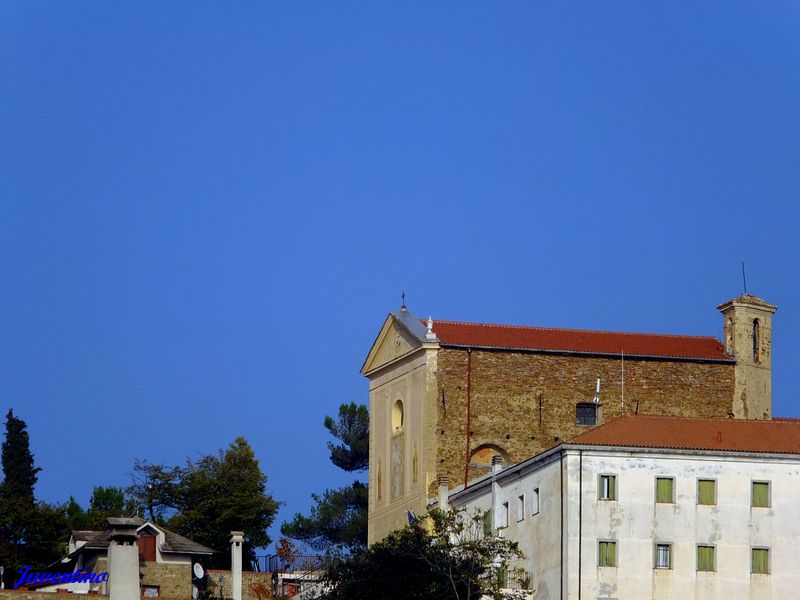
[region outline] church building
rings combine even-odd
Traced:
[[[406,525],[408,512],[423,515],[430,500],[436,497],[440,479],[455,488],[489,472],[493,456],[501,456],[505,465],[516,464],[623,414],[767,420],[771,418],[771,323],[776,307],[748,293],[717,307],[723,318],[724,343],[713,337],[592,331],[458,322],[417,318],[404,306],[388,315],[360,371],[370,382],[369,544]]]

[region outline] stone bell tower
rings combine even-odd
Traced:
[[[771,378],[771,352],[772,316],[778,308],[759,298],[747,293],[720,305],[716,308],[722,313],[724,320],[724,342],[726,352],[736,359],[733,410],[734,418],[755,419],[770,419],[772,414]]]

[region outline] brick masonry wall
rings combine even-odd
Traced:
[[[601,394],[600,423],[621,415],[621,360],[612,358],[507,352],[473,351],[471,369],[471,451],[484,444],[495,444],[505,451],[511,464],[519,462],[571,438],[588,429],[575,423],[576,404],[593,400],[596,377],[601,377]],[[633,414],[638,403],[638,414],[651,414],[727,418],[733,415],[734,364],[625,359],[625,414]],[[467,372],[467,350],[441,348],[438,354],[438,422],[436,430],[438,445],[438,474],[449,474],[452,487],[463,483],[466,454]],[[487,470],[471,468],[470,478],[482,475]],[[435,494],[435,482],[428,492]]]

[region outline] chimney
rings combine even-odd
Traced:
[[[138,538],[137,529],[140,522],[132,518],[110,518],[106,521],[111,532],[111,539],[108,552],[109,584],[108,582],[109,597],[115,600],[139,600],[140,592]]]
[[[231,531],[231,550],[232,596],[233,600],[242,600],[242,554],[243,532],[239,531]]]
[[[492,474],[497,474],[502,470],[503,466],[503,457],[500,455],[495,455],[492,457],[491,468]]]
[[[446,475],[440,475],[438,478],[438,508],[443,511],[447,511],[449,507],[448,497],[449,487],[449,477]]]

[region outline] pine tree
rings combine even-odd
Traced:
[[[291,521],[284,522],[281,529],[282,534],[305,543],[317,550],[334,551],[357,551],[366,545],[367,533],[368,487],[356,479],[352,484],[338,489],[324,491],[322,495],[312,494],[315,505],[308,516],[297,513]],[[368,468],[369,458],[369,414],[366,405],[340,404],[337,420],[330,416],[325,417],[324,426],[340,443],[328,442],[331,463],[348,472],[362,472]]]

